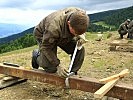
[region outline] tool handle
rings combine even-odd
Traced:
[[[77,46],[78,42],[77,42],[75,47],[73,55],[70,63],[68,72],[70,73],[72,68],[73,63],[77,52]]]
[[[3,62],[3,65],[6,65],[14,67],[19,67],[19,65],[17,64],[7,62]]]

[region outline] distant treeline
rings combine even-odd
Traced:
[[[33,34],[26,34],[26,35],[17,39],[13,41],[8,42],[10,43],[1,44],[0,47],[0,53],[10,52],[11,51],[24,48],[32,46],[36,44],[36,42],[33,36]]]
[[[111,28],[104,27],[100,25],[95,25],[91,24],[89,32],[90,31],[96,32],[99,31],[106,31],[113,30],[113,31],[118,29],[119,25],[125,21],[126,19],[130,19],[133,20],[133,6],[130,7],[121,9],[107,11],[93,14],[88,15],[90,16],[90,19],[91,23],[95,23],[101,21],[102,21],[107,25],[111,26],[115,26],[113,29]]]
[[[115,31],[116,29],[117,28],[105,27],[101,25],[98,25],[91,23],[89,26],[87,31],[90,32],[102,32],[111,31]]]
[[[130,19],[133,20],[133,6],[128,8],[122,9],[117,11],[117,13],[113,13],[113,14],[109,16],[104,19],[105,23],[109,25],[115,25],[116,27],[117,28],[118,28],[120,24],[124,22],[126,19]]]

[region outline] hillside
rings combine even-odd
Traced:
[[[27,34],[19,38],[14,41],[8,42],[10,43],[1,44],[0,47],[0,53],[10,52],[11,51],[25,48],[30,47],[37,44],[37,43],[33,35],[34,34]]]
[[[105,17],[110,16],[113,14],[118,12],[118,8],[117,10],[111,10],[97,13],[91,14],[89,14],[91,22],[96,22],[104,20]]]
[[[131,19],[133,19],[133,17],[131,16],[133,12],[133,6],[129,7],[120,9],[112,10],[102,12],[91,14],[89,14],[91,22],[96,22],[105,20],[106,18],[110,18],[108,17],[114,18],[114,15],[119,16],[118,18],[123,19],[123,17],[126,18],[124,17]]]
[[[93,34],[88,33],[87,36],[88,41],[85,45],[84,44],[86,53],[85,54],[85,59],[81,69],[80,70],[78,74],[81,75],[92,78],[96,78],[97,80],[118,73],[124,69],[128,68],[130,72],[130,74],[125,77],[117,83],[125,83],[133,87],[133,71],[132,73],[133,68],[132,65],[133,61],[133,57],[132,52],[114,51],[109,51],[109,46],[108,44],[115,39],[119,37],[117,32],[114,31],[112,32],[103,33],[103,40],[101,41],[96,41],[97,35],[97,33]],[[0,96],[2,100],[16,100],[20,99],[41,100],[41,99],[45,100],[94,100],[93,96],[94,95],[87,92],[80,91],[76,90],[66,90],[59,87],[48,84],[32,81],[28,80],[27,82],[10,87],[4,89],[0,91]],[[0,54],[0,63],[5,62],[9,62],[16,63],[27,69],[31,69],[31,54],[33,49],[38,48],[38,46],[34,46],[32,47],[18,50],[6,53]],[[64,52],[58,48],[58,56],[60,60],[61,58],[61,65],[68,68],[70,60],[68,55]],[[112,33],[112,37],[108,38],[107,39],[107,34],[108,34]],[[110,99],[113,100],[119,100],[117,99]],[[104,98],[103,100],[108,100]],[[121,40],[124,41],[125,39]]]
[[[118,10],[118,12],[117,13],[113,13],[112,15],[107,17],[104,19],[106,24],[113,25],[114,25],[118,28],[120,24],[124,22],[125,20],[129,19],[133,20],[133,6],[131,7],[129,7],[124,9]]]
[[[17,39],[27,34],[31,34],[33,31],[34,27],[33,27],[31,28],[30,28],[26,30],[16,34],[14,34],[4,38],[0,38],[0,44],[8,43],[9,42]]]
[[[12,34],[15,34],[21,32],[26,29],[26,26],[22,25],[12,24],[4,23],[0,23],[0,38],[6,37]]]
[[[130,7],[129,7],[121,9],[111,10],[103,12],[91,14],[89,15],[90,17],[91,22],[93,23],[101,21],[104,21],[105,23],[106,24],[115,26],[116,28],[117,29],[121,23],[125,21],[127,19],[133,19],[133,15],[132,17],[133,11],[133,6],[132,6]]]

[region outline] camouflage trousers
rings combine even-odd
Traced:
[[[127,34],[127,31],[123,30],[118,30],[119,34],[120,34],[120,38],[122,38],[124,37],[122,36]]]
[[[37,59],[37,61],[40,67],[43,67],[41,68],[45,69],[46,72],[55,73],[57,70],[57,68],[53,66],[52,65],[49,61],[42,53],[41,51],[40,54]],[[77,72],[81,67],[84,60],[85,52],[85,50],[83,46],[82,49],[77,51],[75,59],[73,64],[71,72],[72,71],[73,72]],[[72,41],[66,44],[67,45],[60,46],[58,46],[68,54],[72,56],[70,56],[71,59],[76,45],[76,41]],[[57,55],[57,48],[56,46],[53,50],[56,55]]]
[[[130,29],[128,29],[128,36],[129,34],[128,38],[133,39],[133,27]]]

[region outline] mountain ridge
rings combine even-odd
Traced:
[[[8,43],[9,42],[21,37],[27,34],[32,34],[34,27],[32,27],[28,29],[23,31],[24,32],[22,32],[15,34],[2,38],[0,38],[0,44]]]
[[[14,24],[6,23],[0,23],[0,38],[3,38],[11,35],[12,34],[19,33],[23,31],[24,29],[25,31],[27,27],[23,25]]]

